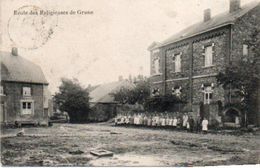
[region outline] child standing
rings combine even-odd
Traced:
[[[202,122],[202,131],[205,135],[208,131],[208,121],[205,117]]]

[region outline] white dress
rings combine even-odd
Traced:
[[[208,129],[208,120],[203,120],[202,123],[202,129],[203,131],[207,131]]]
[[[188,116],[184,116],[183,119],[183,127],[186,127],[188,119]]]
[[[163,119],[162,117],[161,126],[165,126],[166,125],[166,121],[164,117]]]
[[[177,119],[175,119],[177,118],[173,119],[173,125],[172,123],[173,126],[177,126]]]
[[[137,116],[135,116],[134,119],[134,125],[138,124],[137,123]]]

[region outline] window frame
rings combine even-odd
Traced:
[[[174,58],[175,62],[174,60],[175,66],[174,72],[177,72],[175,73],[180,72],[181,72],[181,60],[182,62],[181,57],[182,53],[177,53],[179,54],[174,54]],[[178,58],[177,62],[176,59],[176,58]],[[179,63],[179,67],[178,65]],[[178,66],[178,70],[177,68]]]
[[[203,95],[203,100],[204,104],[210,104],[212,102],[213,98],[213,88],[211,86],[207,86],[204,88]]]
[[[244,56],[248,56],[249,54],[249,45],[247,44],[243,44],[242,47],[242,55]],[[246,50],[246,54],[245,52]]]
[[[158,49],[156,49],[154,50],[151,51],[152,56],[151,54],[152,60],[151,71],[151,75],[157,75],[161,74],[161,66],[160,68],[161,60],[159,54],[160,50]],[[156,67],[156,59],[158,62],[158,70]]]
[[[159,96],[160,94],[160,89],[158,88],[153,88],[152,91],[152,96]]]
[[[154,74],[159,74],[160,72],[160,60],[157,56],[157,58],[154,58],[153,62],[154,66]],[[156,67],[156,65],[157,65],[157,66]]]
[[[178,97],[181,97],[182,93],[182,87],[180,86],[176,87],[173,87],[172,90],[172,95],[174,95]]]
[[[171,70],[172,68],[171,72],[176,73],[182,72],[182,57],[181,59],[182,55],[182,52],[175,53],[169,52],[168,55],[170,58],[172,62],[170,63],[172,63],[171,66],[172,67]],[[179,59],[176,60],[177,56]],[[178,66],[178,70],[177,68]]]
[[[209,67],[214,66],[214,57],[215,43],[212,43],[202,46],[203,50],[204,51],[202,55],[203,55],[204,59],[204,63],[203,61],[204,67]],[[210,48],[211,48],[211,52],[210,56],[211,54],[211,59],[208,59],[209,57],[207,53],[207,49]],[[205,60],[211,60],[210,64],[206,64],[209,62]]]
[[[32,96],[32,88],[27,86],[22,87],[22,94],[24,97],[31,97]],[[26,95],[25,93],[27,93]],[[28,92],[25,91],[28,91]],[[27,90],[27,89],[29,89]]]
[[[33,116],[34,114],[34,100],[21,100],[20,103],[20,112],[21,110],[20,114],[23,116],[29,115]],[[30,103],[30,108],[28,108],[29,106]],[[30,112],[30,113],[27,112],[31,111]]]

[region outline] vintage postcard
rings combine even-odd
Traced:
[[[54,167],[103,167],[131,166],[168,167],[234,166],[259,167],[260,159],[260,0],[55,0],[0,0],[0,55],[1,67],[0,86],[1,166],[8,167],[21,166]]]

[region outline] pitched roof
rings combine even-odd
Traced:
[[[162,44],[158,42],[153,42],[148,48],[149,52],[150,51],[157,48]]]
[[[164,46],[168,44],[172,43],[189,38],[194,36],[223,26],[234,23],[237,19],[241,17],[260,4],[260,3],[255,1],[245,5],[240,9],[231,13],[228,11],[220,14],[213,17],[209,20],[205,22],[203,21],[196,23],[186,28],[178,33],[163,41],[161,46]]]
[[[24,58],[20,56],[13,56],[10,52],[6,52],[0,51],[1,73],[1,80],[6,81],[20,82],[37,83],[44,84],[48,84],[48,83],[40,67],[39,66]]]
[[[95,103],[111,103],[115,102],[114,99],[114,97],[110,94],[117,91],[121,88],[124,87],[128,88],[132,88],[135,86],[132,83],[125,80],[122,81],[113,82],[109,83],[103,84],[97,87],[97,88],[90,92],[90,98],[91,98],[90,102]]]

